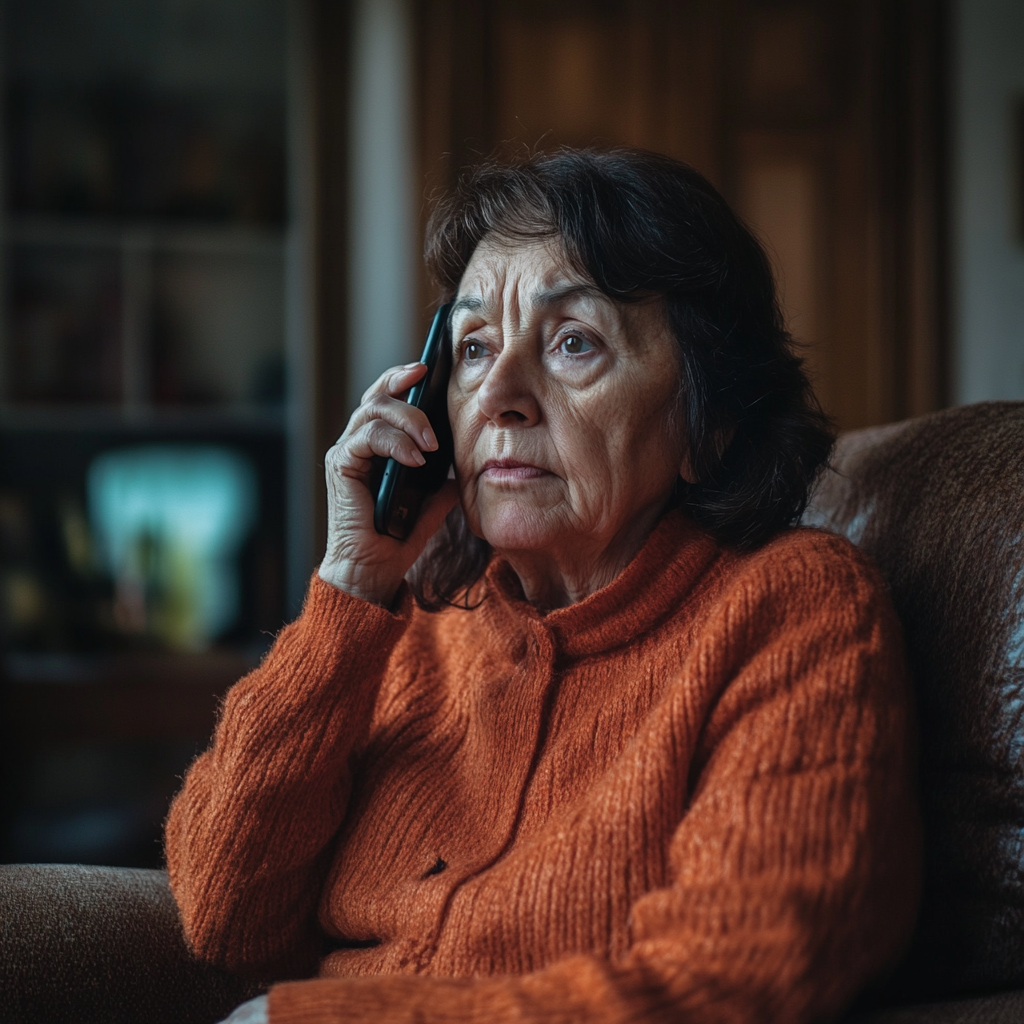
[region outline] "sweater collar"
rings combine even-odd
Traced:
[[[663,516],[633,560],[612,583],[577,603],[543,614],[525,600],[518,577],[504,558],[494,558],[486,573],[487,597],[482,608],[495,629],[510,639],[532,624],[548,630],[559,655],[577,658],[598,654],[624,645],[640,637],[666,618],[687,596],[720,551],[716,542],[683,513],[674,509]]]

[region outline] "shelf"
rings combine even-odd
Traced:
[[[286,584],[306,580],[305,509],[294,496],[298,467],[308,461],[305,434],[295,431],[310,406],[294,389],[307,380],[306,291],[293,286],[295,236],[289,196],[300,193],[292,165],[308,166],[305,137],[291,126],[292,113],[306,98],[290,91],[307,75],[303,50],[290,42],[292,6],[279,0],[200,3],[154,0],[140,17],[123,17],[132,5],[16,0],[2,18],[4,198],[0,205],[0,548],[0,574],[22,601],[14,613],[1,601],[0,734],[0,857],[158,866],[160,822],[190,760],[208,743],[222,696],[259,659],[265,638],[286,620]],[[152,621],[120,620],[138,567],[156,603],[166,566],[180,556],[161,533],[130,524],[139,567],[115,566],[103,547],[88,490],[91,470],[103,457],[207,454],[216,449],[251,466],[256,483],[253,525],[234,558],[240,601],[237,616],[205,654],[163,650]],[[13,654],[13,646],[68,652],[60,654]]]
[[[199,654],[158,653],[109,655],[98,657],[9,654],[4,660],[8,720],[18,722],[18,741],[31,744],[95,741],[125,741],[185,739],[206,741],[211,734],[220,700],[229,687],[255,666],[257,659],[240,651],[215,651]]]
[[[165,221],[119,221],[112,218],[54,217],[9,215],[3,233],[7,243],[46,247],[132,249],[151,250],[157,253],[171,253],[280,258],[287,235],[283,229],[234,224],[180,223]]]
[[[286,416],[281,408],[166,408],[150,406],[132,407],[97,405],[58,405],[54,404],[18,405],[0,403],[0,431],[25,432],[77,432],[81,431],[104,432],[108,431],[149,433],[160,432],[187,434],[221,433],[280,434],[286,429]]]

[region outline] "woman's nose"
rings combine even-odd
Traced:
[[[538,371],[532,345],[527,342],[519,344],[513,342],[506,344],[494,360],[477,392],[477,399],[480,410],[485,417],[497,426],[532,425],[540,420],[540,407],[537,393]]]

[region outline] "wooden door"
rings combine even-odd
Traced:
[[[939,121],[941,72],[938,0],[469,0],[419,0],[417,14],[420,149],[426,214],[431,192],[449,185],[462,167],[495,150],[550,149],[561,145],[624,144],[659,150],[692,164],[710,178],[764,241],[776,267],[790,330],[803,347],[821,401],[843,430],[883,422],[935,409],[944,401]],[[424,282],[424,311],[432,297]]]

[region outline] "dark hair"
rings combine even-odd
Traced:
[[[681,407],[696,484],[679,483],[676,502],[695,520],[723,542],[748,549],[758,546],[802,514],[810,487],[830,453],[835,436],[816,399],[783,322],[769,261],[759,243],[705,178],[689,166],[660,154],[624,149],[605,151],[567,149],[510,162],[490,161],[470,170],[435,206],[426,229],[425,262],[447,298],[453,297],[473,251],[489,233],[511,241],[557,236],[571,264],[613,299],[628,302],[658,294],[665,297],[669,322],[682,354]],[[460,597],[464,603],[490,558],[490,546],[472,534],[457,506],[409,575],[412,588],[422,606],[435,609]]]

